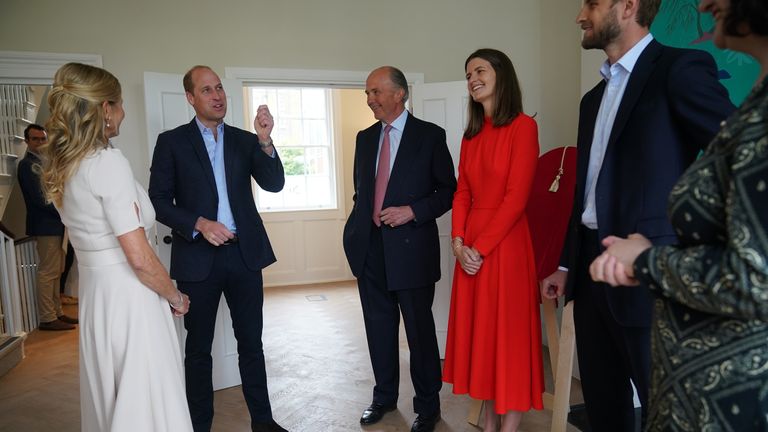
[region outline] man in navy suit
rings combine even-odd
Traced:
[[[378,122],[357,134],[354,168],[354,205],[344,229],[344,247],[352,272],[357,278],[370,354],[375,380],[372,403],[363,413],[359,423],[366,425],[378,422],[386,412],[397,408],[399,375],[399,317],[402,312],[410,351],[410,372],[415,391],[414,410],[418,415],[411,431],[432,431],[440,416],[439,391],[442,385],[439,355],[432,312],[435,284],[440,278],[440,250],[436,220],[451,208],[456,182],[453,163],[446,142],[445,131],[439,126],[417,119],[404,109],[408,95],[408,84],[402,72],[386,65],[371,72],[366,82],[367,103]]]
[[[671,244],[677,240],[666,214],[667,196],[678,178],[714,136],[721,123],[734,108],[724,88],[719,84],[713,58],[703,51],[669,48],[653,40],[648,30],[659,8],[660,0],[586,0],[577,19],[583,31],[583,49],[603,49],[608,58],[600,70],[604,80],[582,97],[578,133],[577,185],[570,226],[561,261],[562,268],[542,281],[542,296],[553,299],[566,292],[566,301],[573,300],[579,365],[587,414],[593,431],[633,431],[635,425],[631,379],[637,389],[644,419],[647,408],[650,362],[650,329],[652,314],[652,298],[646,289],[638,287],[614,288],[591,280],[588,269],[590,263],[601,251],[600,239],[612,234],[623,236],[636,232],[642,233],[655,244]]]
[[[211,350],[219,301],[223,292],[230,309],[238,350],[242,389],[251,418],[253,431],[285,431],[273,420],[268,394],[262,340],[263,283],[261,270],[276,260],[252,195],[251,177],[263,190],[279,192],[285,183],[283,168],[270,137],[274,122],[266,105],[259,106],[254,122],[256,135],[223,123],[227,106],[226,94],[218,76],[208,66],[194,66],[184,77],[183,83],[188,101],[197,113],[191,122],[159,135],[152,162],[149,193],[159,221],[173,228],[173,240],[170,275],[194,305],[185,317],[185,327],[188,331],[185,352],[185,368],[188,403],[195,431],[210,431],[213,415],[212,366]]]
[[[37,304],[40,330],[69,330],[74,329],[79,320],[64,315],[60,295],[60,280],[64,266],[64,253],[62,246],[64,227],[59,214],[52,203],[47,203],[42,192],[39,174],[40,158],[38,154],[39,148],[48,142],[46,132],[41,125],[31,124],[24,130],[24,140],[28,147],[25,157],[19,162],[17,174],[20,188],[24,198],[26,210],[26,235],[35,237],[39,259],[36,276]]]

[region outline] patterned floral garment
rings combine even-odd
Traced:
[[[654,247],[641,254],[635,262],[635,273],[655,294],[655,324],[652,330],[652,372],[648,431],[733,431],[737,432],[768,431],[768,258],[768,79],[764,79],[752,92],[740,108],[724,123],[722,129],[700,158],[687,170],[671,193],[669,213],[680,240],[679,246]]]

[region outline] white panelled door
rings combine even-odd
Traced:
[[[158,134],[189,122],[194,116],[194,110],[188,102],[182,84],[183,75],[145,72],[144,77],[149,160],[151,161]],[[212,351],[213,363],[213,386],[214,390],[240,385],[240,376],[238,366],[237,344],[234,335],[230,313],[223,295],[218,310]],[[227,124],[243,128],[243,100],[242,85],[239,81],[222,79],[222,83],[227,93],[227,114],[225,120]],[[159,256],[165,267],[169,269],[171,248],[171,229],[157,222],[154,245]],[[183,356],[186,333],[183,327],[183,323],[181,319],[175,321]]]
[[[419,84],[413,86],[411,99],[415,116],[443,127],[446,131],[447,142],[454,164],[454,168],[458,168],[461,140],[466,123],[468,96],[466,81]],[[437,220],[438,225],[441,249],[441,271],[442,277],[436,285],[436,290],[433,308],[438,342],[441,359],[445,356],[446,342],[454,266],[455,261],[451,248],[451,213],[450,211]]]

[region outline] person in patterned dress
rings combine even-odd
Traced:
[[[679,238],[676,246],[653,246],[643,235],[633,234],[626,239],[610,236],[602,240],[607,250],[592,263],[590,271],[593,278],[615,286],[646,285],[655,296],[655,322],[652,332],[652,368],[648,431],[768,431],[768,78],[768,3],[763,0],[701,0],[699,10],[711,13],[715,20],[713,39],[716,46],[745,53],[755,58],[761,66],[760,74],[750,94],[736,112],[723,122],[722,128],[701,157],[685,172],[669,196],[669,216]]]

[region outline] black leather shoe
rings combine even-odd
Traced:
[[[365,409],[360,419],[360,423],[363,425],[369,425],[374,424],[381,420],[385,413],[395,410],[397,408],[397,404],[385,405],[377,403],[372,403],[369,407]]]
[[[289,432],[282,427],[273,420],[265,423],[252,423],[252,432]]]
[[[410,432],[433,432],[437,423],[440,419],[440,412],[438,411],[437,413],[429,417],[419,414],[413,424]]]

